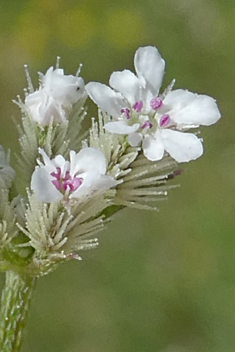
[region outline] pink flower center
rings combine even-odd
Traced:
[[[64,177],[61,177],[61,170],[58,166],[56,172],[52,172],[51,175],[52,176],[56,179],[52,181],[53,185],[60,191],[63,192],[67,191],[67,189],[71,192],[76,190],[79,188],[83,181],[83,179],[75,176],[76,177],[71,177],[71,176],[67,170]]]
[[[146,128],[151,129],[153,126],[151,122],[147,120],[147,121],[144,122],[141,127],[143,129],[148,129]]]
[[[136,112],[140,112],[143,106],[143,102],[141,101],[137,101],[132,107]]]
[[[163,114],[165,115],[162,115],[159,121],[159,126],[162,127],[166,127],[170,122],[170,116],[167,114]]]
[[[130,110],[127,108],[122,108],[121,111],[121,113],[125,115],[128,120],[130,117]]]
[[[155,97],[151,99],[150,104],[151,108],[154,110],[156,110],[160,108],[163,104],[162,100],[160,98],[156,97]]]

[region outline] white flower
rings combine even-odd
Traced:
[[[171,91],[173,84],[167,88],[163,94],[159,96],[159,92],[164,74],[165,63],[158,51],[155,47],[148,46],[139,48],[135,53],[134,62],[136,75],[128,70],[113,73],[110,78],[109,84],[113,89],[103,84],[95,82],[91,82],[86,85],[86,89],[91,99],[103,110],[111,115],[115,120],[104,125],[107,131],[119,134],[128,135],[128,141],[131,146],[137,146],[142,142],[143,151],[145,155],[149,160],[156,161],[162,159],[165,151],[169,153],[177,162],[186,162],[197,158],[201,156],[203,152],[203,147],[201,141],[193,133],[182,133],[185,129],[198,127],[200,125],[210,125],[218,121],[220,117],[220,113],[214,99],[205,95],[198,95],[182,89]]]
[[[78,198],[89,195],[94,191],[103,191],[117,184],[116,181],[111,177],[106,175],[106,163],[104,155],[98,150],[90,147],[82,149],[78,154],[74,151],[70,151],[70,161],[66,161],[61,155],[57,155],[54,159],[50,160],[45,152],[40,147],[38,152],[42,155],[44,163],[39,162],[39,166],[37,166],[32,176],[31,187],[38,199],[43,202],[58,202],[64,199]]]
[[[69,111],[75,103],[86,95],[84,87],[84,80],[80,77],[69,75],[68,76],[64,75],[64,70],[59,68],[54,70],[52,66],[47,70],[46,75],[40,74],[40,85],[39,90],[27,95],[25,100],[25,104],[29,111],[33,120],[42,125],[48,125],[51,119],[57,123],[65,121]]]

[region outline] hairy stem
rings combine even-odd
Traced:
[[[12,271],[6,272],[6,277],[5,286],[2,293],[1,303],[0,318],[0,352],[18,352],[21,350],[23,331],[27,321],[28,312],[31,299],[32,295],[35,285],[36,279],[31,277],[22,276]]]

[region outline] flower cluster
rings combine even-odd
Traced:
[[[218,121],[220,114],[214,99],[205,95],[198,95],[185,90],[180,89],[172,91],[172,83],[163,94],[159,94],[164,74],[165,64],[158,51],[155,47],[150,46],[137,49],[133,60],[137,76],[128,70],[113,73],[110,78],[109,84],[113,89],[103,84],[96,82],[91,82],[86,85],[86,90],[93,101],[103,110],[112,116],[114,120],[106,124],[105,128],[112,133],[127,135],[129,144],[134,147],[142,143],[144,155],[151,161],[157,161],[163,158],[165,151],[171,155],[177,162],[186,162],[196,159],[202,155],[203,149],[201,141],[193,133],[183,133],[184,129],[194,128],[200,125],[210,125]]]
[[[110,78],[110,87],[96,82],[90,82],[85,86],[83,79],[77,75],[64,75],[63,69],[50,67],[45,75],[39,74],[39,89],[34,92],[28,72],[26,72],[29,85],[24,101],[19,100],[18,104],[22,112],[22,125],[19,129],[20,135],[19,142],[20,148],[15,171],[9,164],[9,157],[0,146],[0,186],[2,193],[0,200],[0,267],[9,270],[18,270],[18,265],[25,274],[33,276],[43,275],[54,269],[59,262],[71,259],[80,259],[80,251],[97,245],[96,233],[102,230],[116,212],[126,207],[134,207],[140,209],[155,209],[156,200],[165,196],[170,188],[175,187],[169,182],[182,172],[177,163],[196,159],[203,154],[202,140],[187,130],[214,123],[221,117],[214,98],[204,95],[199,95],[180,89],[172,90],[174,81],[160,94],[160,90],[166,64],[155,47],[143,47],[136,51],[134,61],[136,75],[128,70],[113,73]],[[81,134],[81,124],[86,115],[85,102],[88,95],[99,106],[98,121],[93,118],[89,131]]]

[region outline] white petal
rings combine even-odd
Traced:
[[[47,125],[50,123],[51,117],[53,117],[53,121],[57,123],[61,123],[66,121],[66,117],[64,109],[62,108],[62,104],[61,104],[56,100],[52,97],[48,97],[48,99],[47,103],[45,107],[41,106],[40,110],[39,108],[40,114],[42,116],[44,116],[44,118],[41,124],[43,124]]]
[[[52,162],[55,166],[57,169],[57,167],[61,169],[61,173],[62,177],[64,177],[66,172],[70,170],[70,163],[63,158],[63,156],[59,155],[57,155],[52,161]],[[48,169],[47,169],[48,171],[50,170]]]
[[[26,106],[29,110],[30,115],[32,119],[33,120],[41,124],[44,124],[44,118],[45,116],[41,114],[41,109],[45,109],[45,105],[46,107],[48,97],[45,90],[41,89],[41,90],[35,92],[31,94],[28,94],[25,99],[25,104]]]
[[[165,62],[156,48],[151,46],[141,47],[136,51],[134,59],[134,63],[137,74],[140,78],[143,76],[147,84],[147,88],[153,93],[151,94],[157,95],[161,86],[164,74]]]
[[[94,183],[92,187],[94,190],[103,191],[108,189],[116,185],[117,183],[117,182],[113,177],[106,175],[101,175],[101,177]]]
[[[45,105],[43,106],[42,104],[39,108],[39,113],[42,117],[43,118],[40,124],[44,125],[48,125],[50,123],[51,117],[53,117],[53,121],[57,123],[60,123],[66,121],[65,111],[63,109],[61,104],[52,97],[48,95],[48,99]]]
[[[47,70],[45,75],[40,72],[38,72],[39,76],[39,78],[43,86],[44,86],[46,82],[46,85],[50,84],[52,78],[52,74],[54,69],[52,66]],[[61,72],[60,70],[60,74],[63,74],[62,70]]]
[[[82,195],[86,194],[91,193],[94,184],[98,181],[101,176],[99,172],[96,172],[95,168],[93,171],[86,172],[80,173],[77,175],[83,179],[81,186],[73,193],[76,194],[76,197]]]
[[[166,129],[161,131],[161,136],[165,150],[178,162],[187,162],[191,160],[195,160],[201,156],[203,152],[203,147],[201,142],[194,134],[190,133],[185,133]]]
[[[27,95],[25,99],[25,105],[30,108],[32,106],[36,104],[39,104],[40,101],[46,101],[47,97],[46,91],[42,89],[39,90]]]
[[[128,141],[131,146],[134,147],[138,146],[142,140],[143,136],[141,133],[132,133],[128,135]]]
[[[78,153],[74,155],[74,153],[70,154],[71,161],[70,174],[73,176],[77,173],[81,174],[85,172],[89,173],[104,174],[105,174],[106,170],[106,162],[105,157],[102,152],[94,148],[89,147],[83,149]]]
[[[131,126],[130,126],[124,121],[112,121],[114,122],[110,122],[104,125],[104,128],[108,131],[112,133],[121,134],[130,134],[137,131],[140,125],[141,124],[135,124]]]
[[[68,107],[77,102],[84,92],[84,82],[82,78],[71,75],[64,75],[63,69],[55,69],[55,70],[51,67],[46,73],[43,78],[44,88],[50,96],[51,96],[56,100],[63,106]]]
[[[153,138],[152,136],[146,135],[143,142],[142,146],[144,154],[149,160],[154,161],[161,160],[164,154],[164,147],[162,143],[161,137],[158,131]]]
[[[79,176],[83,177],[83,181],[84,180],[80,187],[77,190],[71,194],[70,198],[78,198],[82,196],[88,195],[97,190],[99,191],[103,191],[112,187],[116,185],[117,182],[111,177],[107,175],[101,175],[97,173],[84,173],[85,174]]]
[[[53,164],[55,164],[55,166],[60,168],[62,170],[64,167],[66,163],[66,162],[63,156],[61,155],[57,155],[53,160]]]
[[[84,81],[81,77],[77,77],[70,75],[72,76],[64,76],[71,79],[71,83],[67,82],[68,83],[59,89],[61,89],[60,96],[62,95],[63,101],[62,105],[65,107],[69,107],[72,105],[70,104],[75,104],[80,98],[84,97],[85,93],[85,86]]]
[[[59,202],[63,197],[63,196],[56,188],[53,184],[51,178],[50,180],[50,176],[45,168],[41,167],[37,167],[34,172],[32,176],[31,183],[31,188],[35,194],[38,200],[48,203],[51,202]]]
[[[30,115],[33,120],[37,122],[41,125],[48,125],[52,117],[55,122],[60,123],[66,120],[65,113],[63,109],[61,104],[51,96],[50,97],[44,88],[40,90],[26,96],[25,103],[26,107],[29,109]]]
[[[45,165],[49,165],[54,167],[54,165],[52,161],[50,159],[46,153],[43,149],[39,147],[38,150],[39,154],[41,154],[43,158],[44,163]],[[39,165],[44,165],[39,161],[38,161]]]
[[[119,117],[121,114],[121,109],[127,107],[126,104],[127,105],[122,95],[121,94],[114,91],[109,87],[103,84],[96,82],[91,82],[86,85],[86,90],[91,99],[104,111],[114,117]]]
[[[58,155],[53,159],[51,160],[42,148],[38,148],[39,154],[41,154],[42,155],[45,166],[38,159],[38,164],[47,171],[48,174],[52,173],[57,171],[57,167],[59,167],[63,175],[65,172],[65,171],[69,170],[69,162],[64,159],[63,156],[59,155]]]
[[[118,72],[114,72],[111,76],[109,82],[110,86],[121,93],[130,103],[132,106],[136,102],[140,100],[140,93],[141,83],[139,79],[130,71],[128,70],[123,70],[125,71]]]
[[[166,105],[171,111],[169,111],[171,119],[178,124],[195,125],[205,125],[207,126],[213,124],[218,121],[220,117],[220,113],[217,106],[216,101],[211,97],[204,95],[200,95],[187,91],[179,89],[168,93],[164,101],[164,105]]]

